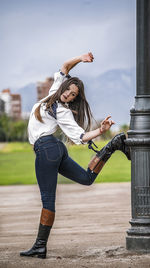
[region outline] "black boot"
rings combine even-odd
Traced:
[[[130,152],[128,147],[126,147],[125,142],[126,137],[124,133],[119,133],[121,134],[118,134],[106,145],[98,152],[97,153],[91,161],[90,160],[89,166],[88,166],[91,171],[97,174],[100,172],[104,165],[111,156],[116,150],[120,150],[121,151],[125,154],[129,161],[131,159],[130,156]]]
[[[37,237],[36,241],[31,249],[27,250],[29,251],[20,252],[20,256],[24,256],[31,257],[36,256],[39,258],[46,258],[47,249],[46,245],[47,245],[48,238],[53,224],[55,213],[46,209],[43,208],[42,211],[40,223]]]
[[[112,153],[113,153],[117,150],[119,150],[123,152],[126,156],[129,159],[127,160],[131,160],[130,155],[130,151],[129,146],[128,148],[125,144],[126,136],[124,133],[119,133],[121,134],[118,134],[112,138],[110,142],[106,145],[99,151],[98,155],[104,159],[107,160],[108,157],[108,160]]]

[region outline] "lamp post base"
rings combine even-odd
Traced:
[[[135,236],[131,236],[129,237],[130,236],[126,237],[126,249],[129,250],[134,251],[145,252],[147,252],[145,253],[150,252],[150,237],[146,237],[142,236],[141,237]]]

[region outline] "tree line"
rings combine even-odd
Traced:
[[[0,116],[0,140],[1,142],[16,141],[26,141],[28,140],[27,131],[28,120],[22,120],[24,119],[16,120],[14,119],[5,114],[4,114]]]

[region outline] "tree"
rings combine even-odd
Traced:
[[[129,125],[125,124],[124,124],[120,126],[120,132],[125,132],[123,133],[127,134],[127,132],[129,129]]]
[[[12,130],[11,135],[11,140],[20,141],[26,141],[27,139],[27,121],[25,120],[20,120],[15,122],[14,121]]]
[[[0,141],[4,141],[8,142],[9,141],[26,141],[27,139],[27,125],[28,121],[26,120],[21,120],[17,121],[14,119],[5,114],[4,114],[0,116]]]
[[[10,141],[11,139],[11,133],[13,125],[11,118],[9,117],[5,114],[4,114],[0,116],[0,134],[1,138],[0,141]]]

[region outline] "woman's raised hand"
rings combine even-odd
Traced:
[[[81,55],[81,61],[84,62],[93,62],[94,58],[92,53],[90,51],[89,53]]]
[[[78,56],[66,61],[62,66],[61,69],[62,72],[67,75],[71,69],[75,66],[80,62],[93,62],[94,58],[92,53],[90,51],[89,53]]]
[[[105,132],[110,129],[110,127],[114,124],[116,123],[114,121],[110,119],[111,117],[112,116],[107,116],[101,123],[100,130],[100,134],[104,133]]]
[[[93,139],[94,138],[98,137],[101,134],[105,132],[114,124],[116,123],[114,121],[110,119],[111,117],[112,116],[107,116],[101,123],[100,127],[94,130],[87,132],[83,135],[82,140],[84,142],[86,142]]]

